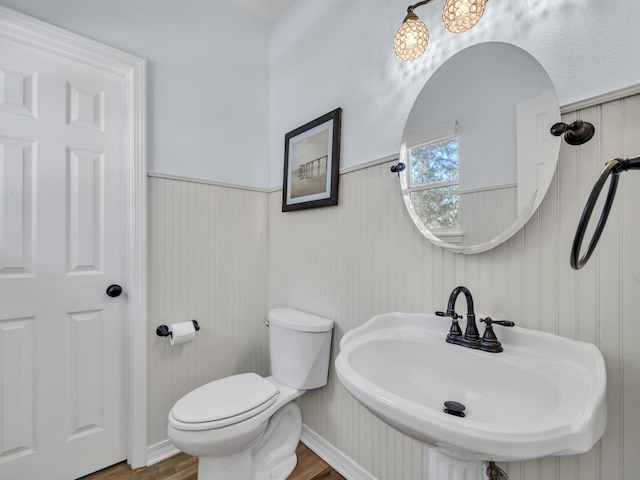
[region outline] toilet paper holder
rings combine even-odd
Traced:
[[[157,336],[167,337],[171,334],[167,325],[161,325],[157,327],[156,332]],[[198,322],[196,320],[192,320],[194,327],[196,331],[199,331],[200,329]]]

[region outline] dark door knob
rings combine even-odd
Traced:
[[[108,296],[113,297],[117,297],[121,295],[122,291],[122,287],[116,284],[113,284],[108,287],[107,286],[106,292]]]

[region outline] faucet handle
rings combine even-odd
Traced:
[[[487,317],[479,321],[486,324],[486,328],[481,340],[484,345],[488,345],[495,348],[497,352],[498,351],[502,351],[502,346],[494,332],[492,324],[500,321],[494,321],[491,317]]]
[[[506,320],[493,320],[492,323],[495,324],[507,327],[513,327],[515,326],[515,322]]]
[[[494,332],[493,334],[493,324],[497,325],[501,325],[504,327],[515,327],[516,324],[510,320],[495,320],[490,317],[485,318],[481,318],[480,321],[488,326],[487,327],[481,340],[485,342],[494,343],[498,341]]]
[[[458,314],[454,311],[447,311],[446,313],[441,311],[437,311],[434,313],[438,316],[449,317],[453,320],[449,332],[449,336],[462,337],[462,331],[459,325],[458,320],[463,318],[463,316]]]
[[[493,324],[502,325],[502,326],[511,327],[515,326],[515,323],[513,321],[501,320],[494,320],[490,317],[486,317],[485,319],[480,319],[480,322],[486,323],[486,328],[482,340],[484,344],[493,346],[497,349],[494,351],[502,351],[502,347],[495,334],[493,330]]]
[[[489,328],[492,324],[495,324],[507,327],[514,327],[515,325],[516,324],[512,321],[504,320],[494,320],[490,317],[486,317],[485,319],[480,319],[480,323],[481,322],[485,323]]]
[[[515,326],[515,322],[511,321],[503,320],[505,321],[493,321],[493,323],[507,327],[513,327]]]

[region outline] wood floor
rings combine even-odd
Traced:
[[[197,458],[181,453],[164,461],[149,467],[133,470],[124,462],[77,480],[197,480]],[[346,480],[342,476],[318,457],[303,444],[299,443],[296,451],[298,459],[298,463],[295,469],[289,477],[289,480]]]

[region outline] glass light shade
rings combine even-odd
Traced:
[[[394,41],[394,51],[399,59],[405,61],[413,60],[419,57],[423,54],[427,47],[429,39],[429,33],[427,28],[414,13],[409,13],[404,20],[397,32]]]
[[[460,33],[468,30],[477,24],[484,12],[487,0],[447,0],[444,7],[442,17],[445,27],[450,31],[454,33]]]

